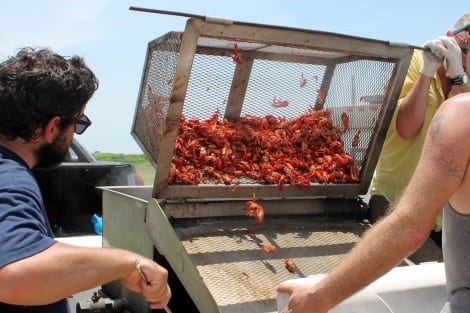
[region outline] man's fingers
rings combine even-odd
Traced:
[[[276,291],[279,293],[288,293],[290,294],[292,289],[290,284],[286,283],[282,283],[276,286]]]

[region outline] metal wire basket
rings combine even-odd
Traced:
[[[243,23],[223,23],[206,21],[201,19],[189,19],[184,32],[171,32],[149,43],[139,96],[135,112],[132,135],[156,168],[153,195],[158,198],[192,198],[245,197],[254,193],[266,197],[353,196],[366,193],[383,143],[413,50],[410,46],[325,32]],[[359,180],[353,183],[313,184],[306,191],[286,185],[282,192],[274,185],[250,181],[236,186],[210,183],[193,186],[167,183],[181,116],[203,120],[208,119],[217,111],[221,112],[220,118],[235,120],[247,115],[263,117],[269,115],[279,118],[294,119],[306,113],[310,108],[329,111],[335,127],[343,128],[341,115],[345,113],[349,116],[349,129],[342,137],[345,152],[353,157],[359,169]],[[360,141],[354,142],[359,133]],[[282,100],[289,105],[280,105]]]

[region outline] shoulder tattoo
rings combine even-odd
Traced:
[[[429,140],[423,148],[421,160],[432,160],[436,162],[448,171],[450,175],[461,178],[463,176],[465,169],[463,166],[458,163],[455,157],[458,154],[452,144],[445,142],[440,134],[442,121],[443,121],[446,115],[440,115],[434,117],[430,125],[429,132]]]
[[[440,131],[440,127],[443,119],[444,119],[445,115],[438,115],[440,116],[435,116],[432,120],[429,127],[430,130],[429,133],[431,137],[433,143],[435,143],[437,135],[438,135]]]

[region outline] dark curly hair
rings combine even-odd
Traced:
[[[35,138],[37,129],[43,127],[55,116],[61,116],[60,128],[64,129],[75,121],[84,105],[88,102],[98,87],[99,83],[95,75],[87,66],[82,58],[78,56],[66,58],[57,54],[50,49],[44,48],[36,50],[32,48],[22,48],[15,56],[8,59],[0,64],[0,135],[11,141],[19,137],[29,142]]]

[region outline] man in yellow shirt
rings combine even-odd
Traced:
[[[435,113],[444,100],[456,94],[469,91],[469,85],[466,78],[470,67],[470,58],[468,54],[468,30],[456,31],[470,23],[470,14],[465,14],[456,23],[454,27],[454,33],[449,31],[446,37],[442,37],[426,42],[425,46],[429,51],[416,50],[413,55],[390,126],[388,130],[382,151],[372,180],[370,192],[371,196],[369,204],[371,221],[374,222],[385,213],[391,203],[396,202],[410,180],[420,156],[427,130]],[[439,216],[433,231],[441,232],[441,219]],[[439,236],[435,239],[440,246]]]

